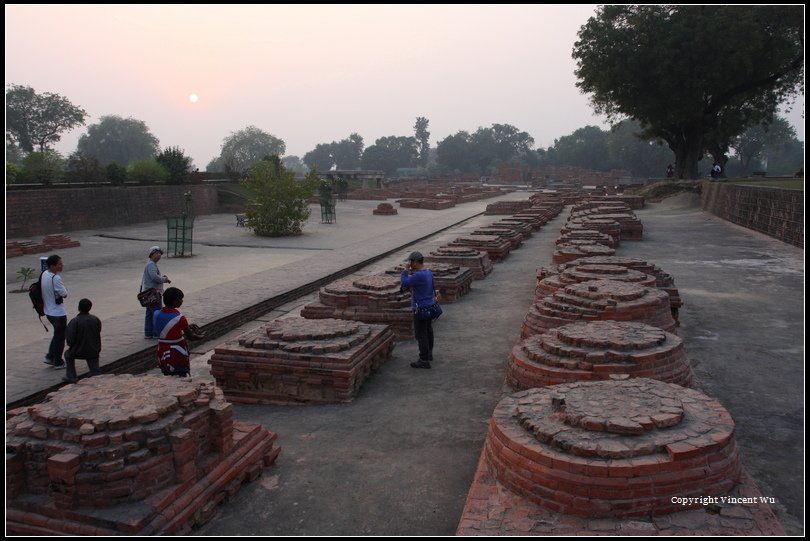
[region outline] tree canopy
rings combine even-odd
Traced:
[[[732,138],[748,126],[772,115],[779,104],[802,88],[804,68],[803,53],[803,6],[713,6],[615,5],[600,7],[581,29],[573,51],[577,64],[578,88],[589,94],[597,112],[607,114],[612,121],[627,116],[637,119],[644,129],[644,136],[665,140],[675,154],[677,177],[698,178],[697,163],[703,151],[723,152]]]
[[[363,137],[356,133],[351,133],[348,138],[328,143],[323,143],[319,144],[311,151],[305,154],[302,161],[309,167],[316,168],[320,171],[328,171],[334,168],[341,170],[348,170],[359,169],[361,166],[361,160],[364,150],[364,142]]]
[[[229,173],[242,174],[251,166],[267,156],[275,155],[280,156],[285,153],[286,146],[284,141],[254,126],[249,126],[243,129],[233,132],[223,140],[221,148],[221,156],[224,161],[225,170]]]
[[[362,169],[379,170],[384,171],[388,174],[393,174],[398,168],[410,168],[415,166],[418,153],[417,141],[414,137],[398,136],[379,137],[373,145],[368,147],[362,155]]]
[[[775,117],[772,122],[754,125],[738,136],[733,139],[730,145],[739,161],[740,168],[739,175],[747,175],[756,169],[767,169],[770,174],[791,174],[802,166],[803,150],[802,144],[797,138],[795,129],[783,118]]]
[[[68,99],[58,94],[50,93],[37,94],[31,86],[11,85],[6,91],[6,119],[7,141],[11,138],[24,152],[32,152],[36,145],[40,152],[45,151],[52,144],[60,141],[62,133],[84,124],[87,113],[81,108],[72,104]]]
[[[126,119],[116,115],[102,116],[97,124],[90,125],[86,134],[82,135],[78,142],[78,151],[84,155],[96,157],[101,164],[105,165],[113,161],[126,167],[134,161],[153,158],[160,150],[159,141],[150,131],[145,122],[130,117]]]
[[[418,162],[421,167],[427,167],[430,149],[429,142],[430,133],[427,129],[430,121],[424,117],[417,117],[414,127],[415,138],[416,138],[418,145]]]
[[[314,193],[319,183],[316,172],[312,169],[307,175],[303,182],[295,181],[295,174],[284,167],[278,157],[274,155],[262,160],[251,166],[247,172],[244,183],[249,192],[250,202],[246,209],[247,224],[258,236],[283,236],[300,234],[304,223],[310,214],[308,200]]]
[[[531,148],[535,141],[528,133],[508,124],[493,124],[490,128],[479,127],[477,131],[471,134],[465,131],[461,131],[440,141],[437,146],[437,163],[452,170],[458,170],[464,172],[477,172],[483,175],[489,174],[492,168],[501,162],[506,162],[518,159],[534,161],[534,152]]]

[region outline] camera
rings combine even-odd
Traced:
[[[60,296],[56,296],[55,299],[55,304],[59,305],[63,304],[64,300],[64,298]]]

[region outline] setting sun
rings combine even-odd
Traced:
[[[193,93],[189,95],[189,101],[192,103],[196,103],[199,99],[198,95]]]

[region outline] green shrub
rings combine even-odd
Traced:
[[[127,169],[114,161],[109,163],[106,167],[106,177],[109,182],[113,185],[122,185],[126,182],[127,176]]]
[[[303,182],[296,181],[294,173],[285,169],[276,155],[257,163],[250,167],[243,182],[249,193],[249,202],[246,212],[247,224],[258,236],[283,236],[301,234],[302,225],[310,215],[308,201],[313,195],[318,184],[317,176],[313,172],[307,176]]]
[[[19,172],[19,167],[12,163],[6,161],[6,184],[15,184],[17,180]]]
[[[131,163],[127,172],[127,178],[132,182],[145,185],[158,184],[164,184],[168,182],[170,176],[169,172],[165,167],[158,163],[153,159],[145,159],[143,160],[136,160]]]
[[[188,182],[189,176],[191,169],[191,158],[184,155],[184,151],[178,147],[168,147],[156,156],[155,160],[165,168],[170,173],[168,184],[183,184]]]
[[[105,172],[97,158],[77,151],[72,154],[68,160],[68,169],[65,175],[67,182],[88,182],[93,183],[105,181],[106,176]]]
[[[58,152],[51,150],[47,150],[42,152],[30,152],[23,160],[21,174],[18,174],[18,181],[22,183],[33,183],[46,185],[50,185],[62,181],[64,173],[64,160]]]

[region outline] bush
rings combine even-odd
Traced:
[[[16,183],[19,171],[19,168],[14,164],[6,161],[6,184],[12,184]]]
[[[50,185],[62,181],[64,173],[64,161],[58,152],[51,150],[47,150],[42,152],[31,152],[23,159],[21,172],[17,178],[20,183],[34,183],[46,185]]]
[[[145,185],[158,184],[164,184],[168,182],[170,174],[166,168],[152,159],[146,159],[144,160],[136,160],[131,163],[127,172],[127,177],[130,181]]]
[[[92,182],[90,183],[102,182],[107,178],[104,170],[98,160],[93,156],[87,155],[77,151],[70,156],[68,160],[68,170],[66,174],[66,178],[67,182]]]
[[[106,168],[106,177],[109,182],[113,185],[122,185],[126,182],[127,176],[127,172],[126,168],[120,165],[113,161],[108,164]]]
[[[294,173],[285,169],[276,155],[252,165],[248,171],[244,183],[249,193],[249,203],[246,211],[247,225],[258,236],[283,236],[301,234],[302,225],[310,215],[308,201],[313,195],[319,183],[315,172],[309,173],[303,182],[296,181]]]
[[[155,160],[165,168],[169,173],[169,184],[183,184],[188,182],[191,169],[191,158],[184,155],[184,151],[178,147],[168,147],[156,156]]]

